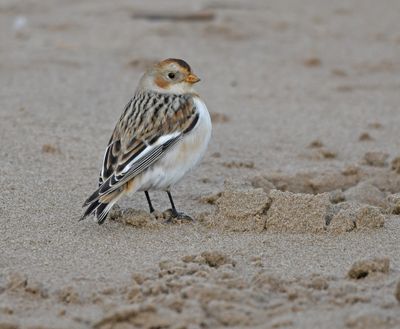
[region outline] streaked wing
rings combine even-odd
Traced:
[[[148,168],[164,155],[166,151],[178,142],[183,135],[194,128],[198,120],[199,114],[190,95],[180,95],[149,93],[138,93],[127,105],[114,130],[106,150],[100,175],[100,187],[84,204],[88,204],[102,195],[111,193]]]

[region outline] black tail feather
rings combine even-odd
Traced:
[[[96,215],[97,221],[99,225],[103,224],[103,223],[107,217],[110,209],[106,209],[109,204],[104,203],[100,203],[98,207],[96,209]]]
[[[92,204],[97,200],[98,200],[99,196],[99,189],[97,189],[84,203],[82,207],[85,207]]]
[[[99,186],[97,190],[90,195],[90,197],[84,202],[83,207],[87,206],[96,201],[100,198],[101,195],[107,194],[107,190],[110,188],[111,184],[117,182],[114,177],[115,176],[111,176],[105,181],[103,182],[100,178],[99,182]]]
[[[109,203],[101,203],[101,202],[97,200],[92,203],[89,206],[79,220],[83,220],[84,219],[88,216],[94,214],[97,219],[98,224],[103,224],[103,223],[106,219],[110,210],[111,209],[106,207],[109,206]]]
[[[117,201],[119,193],[123,192],[123,188],[120,187],[108,193],[101,193],[102,189],[110,186],[110,182],[113,177],[109,177],[105,182],[101,183],[102,179],[99,180],[100,185],[98,189],[84,202],[83,207],[87,207],[84,213],[80,219],[81,220],[92,214],[95,215],[99,224],[102,224],[105,220],[114,203]]]
[[[84,213],[79,220],[83,220],[84,219],[88,216],[95,212],[97,207],[98,207],[100,203],[99,201],[94,201],[96,202],[91,203],[85,211]]]

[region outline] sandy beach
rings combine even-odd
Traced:
[[[0,5],[0,239],[0,329],[257,328],[332,328],[369,329],[400,328],[400,2],[393,0],[381,2],[369,0],[334,1],[296,0],[138,1],[65,1],[1,0]],[[98,174],[106,144],[126,103],[132,97],[142,72],[153,63],[169,57],[185,59],[202,80],[196,88],[208,106],[213,122],[212,139],[204,160],[172,190],[179,209],[193,216],[196,221],[167,223],[148,214],[147,202],[142,192],[122,199],[105,224],[98,226],[91,217],[78,223],[82,203],[97,186]],[[167,194],[159,192],[151,193],[158,211],[169,208]]]

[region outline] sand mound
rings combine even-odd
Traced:
[[[12,292],[21,293],[28,295],[29,293],[30,297],[43,298],[43,299],[48,298],[48,292],[41,283],[32,280],[28,280],[27,276],[19,273],[11,273],[8,277],[6,286],[4,290]]]
[[[331,233],[338,233],[349,232],[355,230],[360,230],[380,228],[384,226],[385,218],[380,209],[376,207],[360,204],[349,202],[343,202],[343,203],[336,205],[330,209],[331,213],[329,215],[330,219],[328,228]]]
[[[387,159],[389,158],[389,154],[382,152],[378,151],[376,152],[369,152],[365,153],[364,158],[363,160],[366,165],[377,167],[383,167],[387,165]]]
[[[400,174],[400,157],[398,156],[394,158],[391,163],[391,168],[395,173]]]
[[[324,147],[317,148],[317,147],[312,148],[310,143],[310,149],[304,151],[299,154],[299,158],[316,161],[326,160],[333,159],[337,158],[338,154],[336,152]]]
[[[224,191],[208,196],[201,197],[200,201],[215,206],[215,212],[200,215],[200,221],[209,227],[216,227],[238,232],[251,231],[260,232],[266,230],[272,232],[317,233],[327,231],[335,233],[340,233],[363,229],[379,228],[384,225],[385,218],[383,213],[394,214],[400,213],[400,199],[396,193],[400,191],[400,175],[386,168],[375,167],[368,169],[354,165],[349,165],[338,171],[314,172],[302,172],[290,175],[279,173],[274,173],[253,177],[250,181],[252,187],[226,182]],[[151,215],[146,211],[131,209],[121,210],[117,205],[110,215],[110,219],[140,228],[159,228],[165,221],[170,219],[168,211]]]
[[[387,274],[389,271],[390,262],[388,258],[375,258],[375,259],[359,261],[353,264],[348,273],[348,277],[354,279],[361,279],[374,274],[381,273]]]
[[[144,210],[140,210],[131,208],[123,209],[123,210],[116,204],[109,215],[110,220],[114,220],[127,225],[130,225],[136,228],[158,228],[162,227],[162,224],[169,223],[182,223],[182,220],[172,218],[172,214],[169,209],[164,211],[165,212],[156,211],[151,214]]]
[[[226,255],[217,251],[208,251],[204,252],[200,255],[189,255],[182,258],[182,261],[186,263],[191,263],[206,264],[210,266],[211,267],[218,267],[227,264],[234,266],[236,265],[236,262]]]
[[[393,194],[387,197],[387,204],[388,202],[387,212],[390,214],[396,215],[400,215],[400,193],[396,193],[398,194]]]
[[[265,230],[271,232],[312,233],[321,233],[326,231],[334,233],[342,233],[351,231],[378,228],[384,225],[385,218],[380,209],[376,207],[355,202],[341,202],[336,204],[335,196],[329,193],[315,194],[284,192],[272,189],[268,195],[260,188],[253,189],[228,186],[223,192],[216,194],[209,198],[216,207],[215,212],[204,217],[203,222],[210,227],[217,227],[233,231],[255,231],[260,232]]]
[[[215,202],[217,208],[214,214],[207,216],[204,220],[207,225],[211,227],[215,226],[225,228],[234,231],[262,231],[265,226],[265,213],[268,209],[269,205],[269,199],[266,193],[261,188],[255,189],[236,189],[228,186],[225,191],[218,196]],[[216,197],[214,194],[213,199]]]
[[[395,291],[395,297],[400,304],[400,279],[397,283]]]
[[[383,192],[375,186],[370,183],[372,182],[363,181],[352,187],[347,190],[344,194],[346,200],[351,201],[355,201],[361,203],[368,204],[380,207],[385,208],[387,207],[386,194],[387,193]]]
[[[216,251],[209,251],[201,254],[184,256],[181,261],[167,260],[160,262],[158,269],[149,271],[144,274],[135,274],[134,279],[126,289],[127,293],[121,297],[125,299],[121,306],[112,306],[109,313],[92,326],[97,329],[141,327],[139,328],[180,328],[195,327],[209,328],[232,327],[263,327],[269,322],[268,328],[286,327],[295,324],[286,317],[295,310],[302,311],[312,306],[335,307],[339,308],[359,303],[366,303],[370,301],[368,297],[361,293],[365,288],[345,278],[338,278],[314,274],[301,278],[283,279],[263,270],[248,278],[242,275],[239,269],[234,266],[236,262],[226,255]],[[217,267],[214,262],[208,263],[209,256],[213,259],[219,259]],[[353,319],[349,319],[349,323],[359,323]]]
[[[325,231],[327,211],[331,206],[329,194],[325,193],[316,195],[308,194],[297,194],[289,192],[282,192],[274,189],[269,195],[271,201],[271,205],[267,213],[265,228],[267,231],[278,232],[288,232],[305,233],[310,232],[315,233]]]
[[[391,194],[399,193],[400,191],[400,175],[392,171],[383,170],[379,170],[368,176],[370,176],[366,181],[375,186],[380,190],[384,192],[393,193]]]
[[[118,205],[115,205],[109,215],[110,220],[114,220],[120,222],[124,224],[133,226],[138,228],[149,227],[156,227],[161,224],[157,222],[156,217],[147,212],[143,210],[138,210],[130,208],[122,210]]]
[[[149,274],[145,277],[141,274],[135,275],[127,296],[132,305],[122,307],[112,311],[93,326],[96,328],[114,328],[118,326],[137,326],[143,328],[153,328],[157,327],[180,328],[191,326],[210,328],[221,326],[248,325],[253,325],[261,323],[254,317],[255,313],[260,313],[255,307],[251,307],[249,286],[234,270],[235,262],[226,255],[216,251],[210,251],[195,255],[188,255],[183,257],[181,261],[167,260],[160,262],[158,270]],[[243,303],[248,305],[243,309]],[[242,291],[248,289],[247,294]]]
[[[59,302],[66,304],[77,304],[81,303],[81,298],[77,290],[70,286],[59,289],[60,290],[56,291],[56,295]]]
[[[208,328],[212,328],[224,326],[253,326],[262,324],[268,315],[259,306],[268,305],[268,300],[264,298],[260,299],[263,293],[268,291],[269,287],[265,286],[258,293],[252,290],[253,283],[245,280],[234,269],[234,261],[230,261],[229,257],[218,252],[212,251],[196,255],[185,256],[182,261],[167,260],[160,263],[159,270],[148,275],[144,280],[134,281],[132,284],[137,291],[135,298],[130,300],[133,304],[113,310],[93,326],[100,329],[128,326],[137,326],[143,328],[167,327],[172,328],[182,328],[190,326]]]
[[[329,191],[331,203],[337,204],[345,201],[349,201],[355,204],[361,204],[378,207],[390,214],[400,214],[400,203],[398,195],[400,191],[400,176],[394,171],[379,166],[371,167],[359,167],[351,164],[340,171],[315,172],[302,172],[294,174],[272,173],[253,177],[250,182],[253,187],[262,188],[267,195],[274,189],[296,193],[317,194]]]
[[[71,318],[72,327],[81,321],[88,327],[99,329],[128,328],[181,328],[264,327],[267,322],[270,328],[293,326],[293,311],[302,312],[314,307],[322,307],[339,311],[345,307],[350,307],[358,303],[370,303],[372,292],[391,285],[394,281],[370,280],[370,286],[361,285],[358,279],[378,273],[389,273],[389,260],[385,258],[358,262],[354,264],[347,276],[339,277],[319,274],[315,274],[299,277],[284,278],[263,268],[255,267],[256,257],[243,259],[238,266],[236,260],[229,255],[217,250],[209,250],[197,254],[185,255],[180,260],[166,259],[159,262],[158,266],[132,273],[132,279],[117,286],[113,285],[92,290],[90,294],[80,294],[75,288],[68,286],[52,292],[46,300],[42,298],[38,302],[42,309],[47,310],[49,303],[60,308],[57,316],[64,319]],[[3,293],[10,297],[27,299],[26,291],[29,281],[24,275],[10,275]],[[74,317],[74,311],[78,307],[83,310],[94,311],[95,317]],[[349,326],[356,325],[361,321],[359,315],[351,313],[348,319]],[[20,328],[15,322],[0,322],[0,328]],[[252,265],[256,270],[251,274],[242,270]],[[386,316],[386,320],[398,326],[395,318]],[[386,310],[397,308],[395,304],[386,306]],[[8,311],[3,307],[0,311],[4,314]],[[399,295],[400,283],[395,294]]]

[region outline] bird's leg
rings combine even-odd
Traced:
[[[170,191],[167,191],[167,194],[169,198],[170,204],[171,202],[171,207],[172,215],[173,217],[177,217],[178,216],[178,212],[177,211],[171,194]]]
[[[144,191],[149,207],[150,214],[151,212],[152,214],[155,210],[151,202],[151,201],[148,191]]]
[[[182,212],[178,212],[176,208],[171,194],[169,190],[165,191],[167,192],[171,205],[171,209],[168,210],[171,212],[171,216],[172,218],[189,220],[193,220],[194,219],[187,215]]]

